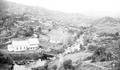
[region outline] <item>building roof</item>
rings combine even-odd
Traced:
[[[21,45],[22,46],[26,45],[25,46],[29,45],[27,46],[34,44],[39,44],[39,39],[37,38],[29,38],[27,39],[16,39],[12,40],[12,45],[16,46],[20,45],[19,46]]]
[[[24,41],[20,40],[22,41],[12,41],[12,45],[16,46],[20,45],[18,46],[29,45],[27,40],[22,40]]]

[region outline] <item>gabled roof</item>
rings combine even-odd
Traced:
[[[20,39],[16,38],[18,39],[13,39],[12,42],[13,45],[26,45],[35,44],[39,44],[39,39],[37,38],[32,38]]]

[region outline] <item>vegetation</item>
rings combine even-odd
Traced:
[[[52,13],[53,11],[49,11],[44,9],[41,9],[39,10],[39,8],[33,8],[33,7],[23,6],[23,5],[17,5],[18,4],[10,3],[8,5],[9,8],[5,9],[4,11],[0,12],[0,48],[3,50],[3,47],[6,47],[8,45],[8,42],[10,39],[19,38],[19,39],[23,39],[27,37],[32,37],[33,36],[33,34],[36,34],[40,36],[43,35],[44,36],[45,35],[49,36],[49,33],[52,38],[55,39],[57,42],[59,40],[62,41],[63,43],[51,43],[48,40],[47,43],[45,43],[45,46],[42,46],[43,47],[50,47],[51,51],[49,52],[46,51],[46,49],[45,48],[41,48],[44,49],[45,52],[42,52],[42,53],[28,53],[28,54],[23,53],[23,54],[17,54],[17,53],[11,54],[9,53],[9,56],[2,53],[0,51],[0,64],[14,64],[14,62],[19,65],[29,64],[29,62],[33,60],[33,62],[38,60],[38,59],[50,61],[49,63],[42,67],[33,68],[33,70],[57,70],[58,68],[57,64],[59,64],[59,54],[64,54],[65,53],[65,51],[68,47],[71,48],[71,45],[73,49],[68,49],[68,50],[73,53],[63,55],[63,59],[64,62],[61,63],[60,66],[61,66],[61,70],[108,70],[111,69],[111,70],[120,70],[120,35],[119,35],[120,28],[118,26],[120,26],[120,24],[113,24],[113,23],[120,23],[117,20],[113,20],[117,18],[102,18],[102,19],[95,20],[94,21],[91,20],[90,22],[90,19],[86,18],[82,16],[71,15],[69,14],[69,16],[65,14],[62,13]],[[51,53],[51,52],[55,54],[56,58],[53,60],[49,58],[55,57],[51,55],[45,55],[44,53],[47,52],[47,53]],[[76,49],[74,49],[76,44],[80,45],[77,47],[81,49],[78,52],[76,52]],[[90,26],[82,26],[80,23],[90,24]],[[49,67],[49,66],[46,65],[51,65],[51,68],[46,68]],[[77,55],[78,53],[82,53],[80,55]],[[56,50],[56,47],[60,49]],[[93,55],[87,55],[88,53]],[[114,25],[114,27],[111,27],[112,25]],[[47,45],[48,43],[50,43],[50,45]],[[67,58],[68,60],[64,61]],[[110,24],[107,23],[109,21]],[[59,45],[63,47],[59,47]],[[77,58],[74,57],[79,56]],[[12,9],[12,8],[15,8],[15,9]],[[24,9],[21,11],[21,9]],[[47,32],[44,32],[44,31],[47,31]],[[63,41],[65,40],[65,43]],[[51,49],[51,47],[53,48]],[[73,56],[72,58],[71,56]],[[84,20],[81,20],[84,19]],[[16,11],[17,10],[17,12]]]
[[[74,68],[72,64],[72,60],[65,60],[67,61],[63,62],[63,66],[65,70],[69,69],[70,70],[74,70]]]

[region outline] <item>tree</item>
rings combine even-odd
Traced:
[[[6,54],[2,52],[0,52],[0,68],[1,68],[5,65],[9,65],[11,67],[7,69],[12,70],[14,65],[14,62],[10,55]],[[3,65],[3,66],[2,67],[2,65]]]
[[[72,60],[68,59],[70,60],[66,60],[63,64],[63,66],[65,70],[69,69],[70,70],[74,70],[74,68],[72,64]]]
[[[33,28],[31,27],[26,27],[22,28],[19,28],[17,32],[18,32],[18,36],[21,37],[21,36],[24,37],[32,36],[34,32]]]
[[[95,51],[98,47],[99,46],[93,45],[89,45],[87,49],[89,50],[87,51]]]
[[[103,47],[99,47],[99,48],[95,50],[91,58],[90,56],[89,58],[92,59],[92,62],[98,62],[111,61],[113,58],[111,52],[107,52],[107,49]]]
[[[26,30],[25,36],[32,36],[34,32],[34,29],[32,27],[28,27]]]
[[[119,36],[119,32],[116,32],[115,35],[118,36]]]
[[[56,70],[57,69],[57,65],[54,65],[52,68],[52,70]]]

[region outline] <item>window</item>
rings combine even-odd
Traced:
[[[24,46],[24,51],[26,48],[26,46]]]
[[[18,47],[15,49],[18,50]]]

